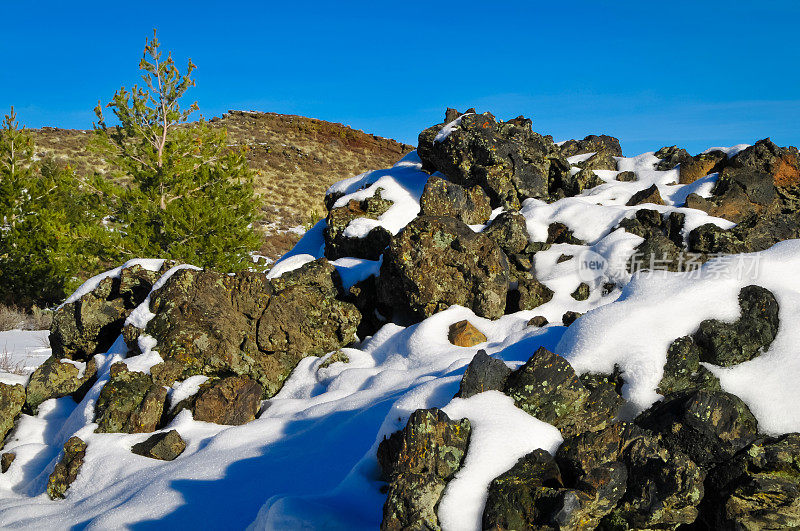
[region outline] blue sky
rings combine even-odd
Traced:
[[[601,132],[620,137],[625,153],[632,154],[676,143],[695,153],[711,146],[747,143],[768,136],[781,145],[800,145],[800,2],[762,0],[758,2],[672,1],[667,3],[618,1],[374,2],[173,2],[153,3],[31,1],[14,3],[2,0],[5,21],[0,42],[0,112],[14,105],[22,122],[29,126],[91,127],[96,100],[108,101],[118,87],[138,82],[137,64],[146,38],[156,26],[161,41],[183,66],[190,56],[197,65],[197,87],[189,93],[207,119],[233,108],[305,115],[343,123],[373,133],[415,144],[419,130],[441,121],[445,107],[476,108],[506,119],[522,114],[534,119],[534,129],[560,140]]]

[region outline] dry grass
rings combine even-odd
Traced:
[[[0,305],[0,331],[7,331],[16,329],[25,330],[44,330],[49,329],[52,323],[52,311],[44,310],[34,306],[28,314],[12,307]]]
[[[25,364],[23,361],[15,362],[9,353],[5,349],[0,355],[0,372],[21,375],[26,375]]]
[[[236,111],[230,111],[219,118],[213,118],[210,122],[213,127],[226,127],[230,144],[246,148],[248,161],[256,173],[256,191],[260,197],[265,218],[262,230],[266,237],[261,253],[274,259],[291,248],[296,238],[294,234],[284,235],[287,228],[305,225],[313,213],[325,213],[323,201],[324,192],[333,183],[369,170],[389,167],[414,147],[369,134],[343,125],[300,116]],[[36,157],[43,158],[50,156],[64,161],[81,173],[104,172],[107,164],[99,155],[86,149],[91,132],[50,128],[31,130],[36,146]]]

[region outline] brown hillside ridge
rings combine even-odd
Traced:
[[[265,242],[260,254],[274,258],[289,250],[300,237],[289,229],[325,217],[324,192],[333,183],[369,170],[389,167],[415,147],[350,128],[346,125],[293,115],[232,110],[220,117],[212,118],[209,122],[212,126],[227,128],[231,145],[248,147],[247,157],[256,174],[255,183],[265,214]],[[37,157],[53,156],[66,161],[79,172],[105,171],[106,165],[99,155],[86,149],[92,131],[45,127],[30,131],[34,139]]]

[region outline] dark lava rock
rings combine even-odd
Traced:
[[[489,196],[493,206],[503,206],[510,210],[518,210],[522,201],[530,197],[545,199],[561,194],[574,195],[574,182],[565,159],[551,137],[538,135],[531,130],[531,120],[520,117],[504,122],[498,122],[490,113],[462,115],[459,124],[445,139],[435,140],[443,125],[434,126],[420,133],[418,141],[418,153],[426,169],[441,172],[451,181],[466,187],[480,185]]]
[[[58,398],[70,395],[74,395],[78,403],[96,380],[96,366],[93,359],[87,362],[82,376],[78,367],[70,363],[51,356],[31,374],[26,391],[26,410],[35,415],[39,405],[46,400],[53,398]]]
[[[22,385],[18,384],[13,385],[0,382],[0,449],[2,449],[4,439],[13,428],[16,420],[21,412],[25,402],[25,389]]]
[[[565,158],[586,153],[606,153],[613,156],[622,157],[623,153],[618,139],[607,135],[589,135],[581,140],[568,140],[560,145],[560,151]]]
[[[590,288],[587,284],[582,282],[576,289],[571,295],[572,298],[578,301],[583,301],[588,299],[590,294]]]
[[[377,278],[374,274],[365,279],[355,283],[348,291],[345,300],[355,305],[361,316],[361,320],[358,325],[356,332],[357,336],[362,339],[373,335],[387,322],[386,318],[379,310],[379,304],[377,294]]]
[[[381,189],[377,189],[376,194],[361,201],[351,200],[345,206],[331,208],[327,216],[324,232],[325,246],[325,256],[332,260],[349,256],[374,260],[378,259],[388,244],[392,234],[382,227],[373,228],[364,238],[355,238],[346,236],[345,231],[352,220],[362,218],[377,219],[393,205],[392,201],[381,199]]]
[[[481,187],[475,186],[468,189],[434,175],[428,180],[420,200],[421,215],[454,217],[469,225],[482,224],[488,220],[492,211],[489,199]]]
[[[381,466],[384,479],[389,482],[388,496],[383,508],[382,530],[417,529],[440,529],[436,509],[447,483],[461,466],[466,453],[471,428],[468,419],[455,421],[436,408],[414,411],[403,430],[394,433],[380,444],[378,450],[378,460]]]
[[[505,309],[508,284],[508,261],[502,250],[485,234],[475,233],[464,223],[454,218],[421,216],[413,221],[394,238],[384,257],[378,282],[378,295],[382,304],[391,309],[406,309],[419,318],[425,318],[454,304],[458,304],[471,309],[479,316],[495,319],[502,316]]]
[[[574,322],[584,314],[572,311],[568,311],[563,314],[562,319],[562,324],[567,327],[574,323]]]
[[[727,367],[752,359],[768,349],[777,334],[779,323],[779,307],[774,295],[768,290],[759,286],[751,285],[742,289],[739,294],[739,303],[742,315],[735,323],[726,323],[716,320],[706,320],[701,323],[698,330],[694,335],[694,340],[701,349],[700,360]]]
[[[664,219],[657,210],[647,209],[636,210],[635,217],[624,219],[617,226],[630,233],[642,237],[644,241],[636,249],[628,264],[628,268],[632,272],[650,269],[664,269],[672,271],[680,271],[692,267],[699,267],[700,261],[693,263],[687,260],[683,251],[683,237],[681,233],[685,219],[685,214],[673,212]],[[694,257],[698,260],[703,257]]]
[[[724,167],[728,159],[726,154],[721,151],[711,151],[711,152],[700,154],[693,157],[680,163],[679,172],[679,184],[689,184],[711,173],[717,173]]]
[[[538,419],[553,425],[565,436],[602,429],[616,417],[621,401],[616,393],[609,393],[602,389],[598,392],[592,392],[583,385],[568,362],[541,346],[526,363],[510,375],[503,391],[514,400],[517,406]]]
[[[53,356],[58,359],[65,358],[81,361],[88,361],[94,354],[106,352],[120,334],[125,320],[134,308],[144,301],[156,281],[168,265],[166,262],[161,272],[153,272],[136,265],[123,269],[118,278],[107,278],[100,282],[96,289],[72,303],[65,304],[55,312],[49,338]]]
[[[353,304],[339,300],[341,281],[334,267],[326,259],[319,259],[271,281],[264,274],[247,272],[232,276],[212,271],[179,270],[153,295],[150,309],[156,316],[148,323],[146,332],[157,340],[159,353],[165,361],[150,369],[156,381],[164,385],[196,375],[224,377],[234,374],[250,376],[265,388],[265,397],[275,395],[299,360],[308,355],[320,355],[337,349],[353,341],[361,316]]]
[[[76,478],[84,461],[87,445],[80,438],[73,436],[64,444],[64,453],[60,462],[56,464],[55,469],[49,477],[47,487],[47,493],[50,498],[54,500],[64,498],[67,491]]]
[[[631,171],[622,171],[616,175],[616,180],[622,182],[634,182],[638,180],[635,172]]]
[[[487,355],[486,351],[481,349],[477,353],[469,364],[462,378],[457,396],[463,398],[467,398],[485,391],[492,390],[503,391],[507,380],[512,371],[506,365],[503,361]]]
[[[0,473],[6,473],[12,464],[16,457],[16,453],[12,452],[7,452],[2,454],[0,458]]]
[[[490,238],[509,256],[520,254],[525,250],[528,244],[528,235],[525,218],[519,212],[503,212],[495,218],[489,226],[482,232]]]
[[[657,186],[654,184],[649,187],[634,194],[625,205],[628,206],[635,206],[645,204],[650,204],[663,205],[665,204],[661,196]]]
[[[721,390],[719,380],[704,367],[700,365],[702,352],[691,336],[684,336],[673,341],[668,350],[666,363],[664,367],[664,374],[657,389],[660,394],[665,395],[692,389]]]
[[[661,159],[655,166],[655,170],[665,171],[673,169],[674,167],[691,159],[691,155],[684,149],[673,146],[664,147],[655,152],[655,156]]]
[[[198,393],[194,403],[193,416],[195,420],[227,425],[240,425],[254,420],[259,411],[263,392],[262,386],[247,376],[233,376],[205,383]]]
[[[118,362],[111,366],[109,380],[102,389],[96,404],[96,421],[98,425],[97,432],[114,433],[120,432],[129,433],[148,433],[156,430],[161,423],[164,414],[167,392],[164,387],[153,382],[153,378],[148,374],[128,370],[124,363]]]
[[[776,438],[768,438],[759,440],[710,473],[706,481],[706,497],[701,505],[700,521],[709,529],[730,531],[738,530],[785,529],[800,527],[800,433],[792,433]]]
[[[722,391],[690,390],[669,395],[661,402],[657,403],[637,417],[636,424],[644,428],[661,434],[665,446],[671,450],[687,454],[695,463],[704,468],[710,468],[730,458],[737,452],[757,438],[757,421],[745,404],[738,397]]]
[[[507,310],[511,313],[523,310],[531,310],[548,302],[553,298],[554,292],[538,280],[531,272],[522,276],[518,277],[517,289],[509,291],[508,296],[508,306]]]
[[[544,316],[535,316],[528,321],[527,325],[530,326],[542,327],[550,323],[549,322]]]
[[[575,237],[572,230],[564,224],[559,222],[553,222],[548,227],[548,235],[546,243],[551,244],[561,244],[584,245],[587,243],[586,242]]]
[[[167,432],[155,434],[144,441],[133,445],[131,451],[134,453],[142,456],[160,460],[171,461],[178,457],[185,449],[186,445],[178,432],[174,429]]]

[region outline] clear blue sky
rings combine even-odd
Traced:
[[[82,2],[1,0],[4,20],[0,45],[0,112],[14,105],[21,121],[30,127],[50,126],[90,128],[97,99],[107,102],[117,88],[138,82],[137,64],[146,38],[156,26],[163,44],[183,66],[189,56],[197,65],[197,87],[189,93],[207,119],[232,108],[298,114],[341,122],[366,131],[415,144],[418,131],[441,120],[445,106],[488,110],[504,120],[520,114],[534,118],[534,129],[560,140],[599,132],[618,136],[629,155],[677,143],[695,153],[710,146],[749,143],[768,135],[781,145],[800,143],[800,1],[609,1],[381,2],[343,1],[315,2]]]

